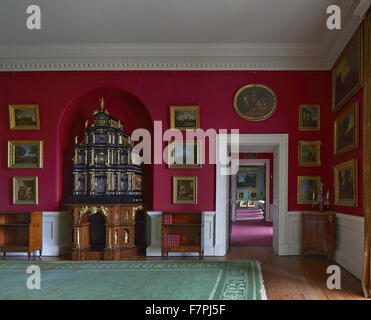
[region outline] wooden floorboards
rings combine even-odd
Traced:
[[[323,257],[309,256],[277,256],[271,247],[232,247],[225,257],[204,257],[204,260],[213,260],[217,261],[232,260],[257,260],[262,263],[262,271],[267,297],[271,300],[363,300],[361,281],[341,267],[341,290],[329,290],[326,285],[326,281],[329,276],[326,272],[328,266],[335,263],[328,262]],[[26,257],[0,257],[0,262],[3,260],[26,260]],[[41,261],[49,261],[64,260],[63,257],[42,257]],[[161,257],[150,257],[140,256],[134,260],[161,260]],[[170,257],[169,259],[194,260],[199,258],[174,258]],[[31,259],[37,261],[40,259],[36,257]]]

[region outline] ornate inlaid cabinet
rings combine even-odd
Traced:
[[[101,98],[101,111],[94,111],[94,121],[89,129],[89,121],[85,121],[84,140],[78,143],[78,137],[75,137],[73,164],[73,193],[67,205],[70,209],[73,245],[72,252],[72,260],[116,260],[136,256],[138,252],[137,244],[145,246],[144,234],[144,210],[143,171],[138,161],[139,155],[134,149],[130,138],[124,131],[124,124],[110,115],[104,108],[104,102]]]

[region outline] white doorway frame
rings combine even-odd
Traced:
[[[285,254],[287,251],[286,230],[288,206],[288,134],[240,134],[238,143],[240,147],[245,146],[255,147],[263,146],[272,147],[274,156],[274,196],[273,207],[275,208],[272,213],[273,219],[273,248],[278,255]],[[229,186],[229,176],[221,174],[224,167],[226,166],[219,161],[219,140],[227,141],[228,147],[231,147],[231,135],[225,134],[218,134],[216,138],[216,203],[215,207],[216,211],[215,220],[215,246],[214,251],[216,256],[225,256],[229,247],[229,211],[230,207]]]
[[[265,221],[272,221],[271,217],[270,208],[270,159],[239,159],[239,166],[265,166],[265,190],[264,188],[265,196],[265,208],[264,213]],[[237,178],[235,174],[231,178],[231,184],[230,189],[232,193],[231,196],[231,200],[233,201],[232,210],[232,221],[235,221],[236,209],[236,181]]]

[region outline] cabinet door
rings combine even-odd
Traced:
[[[42,212],[32,212],[31,215],[31,222],[29,228],[30,228],[29,233],[29,240],[30,250],[32,251],[36,250],[42,246]]]
[[[322,218],[318,217],[304,217],[304,236],[303,243],[304,249],[306,253],[314,253],[323,254],[325,251],[326,227],[326,221]]]

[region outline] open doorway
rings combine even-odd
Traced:
[[[230,182],[230,194],[231,198],[230,215],[230,246],[245,247],[272,247],[273,243],[273,224],[270,211],[271,201],[273,198],[271,186],[273,186],[273,175],[272,171],[273,167],[273,153],[242,153],[239,155],[240,161],[237,175],[231,176]]]

